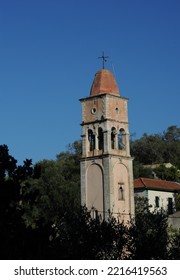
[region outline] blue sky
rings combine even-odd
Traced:
[[[130,132],[136,134],[136,138],[140,138],[144,132],[151,134],[162,132],[170,125],[180,126],[180,0],[61,0],[1,0],[0,5],[0,144],[7,144],[11,153],[20,163],[27,158],[32,158],[33,163],[43,159],[54,159],[59,152],[65,151],[68,144],[80,139],[81,131],[81,106],[78,99],[89,96],[91,86],[96,72],[102,68],[102,62],[96,57],[101,56],[103,50],[110,58],[106,64],[106,68],[114,72],[122,96],[129,98],[129,122]]]

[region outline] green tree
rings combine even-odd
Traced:
[[[22,213],[20,205],[21,203],[21,182],[27,179],[27,177],[32,175],[31,160],[26,160],[22,166],[17,166],[17,161],[14,157],[9,154],[9,150],[7,145],[0,145],[0,208],[0,258],[4,259],[8,259],[21,258],[22,248],[22,243],[21,238],[25,231],[25,227],[22,221],[21,217]]]
[[[173,236],[172,238],[171,236],[171,241],[168,247],[169,247],[169,259],[172,260],[180,260],[180,231],[176,232]]]
[[[52,239],[51,246],[52,252],[51,259],[80,259],[84,260],[95,259],[127,259],[131,258],[132,253],[134,249],[133,244],[133,239],[131,236],[131,232],[128,226],[121,223],[110,215],[108,220],[102,220],[100,216],[97,215],[95,219],[93,219],[89,211],[83,206],[79,211],[75,213],[71,212],[67,213],[61,218],[56,226]]]
[[[0,145],[0,193],[1,197],[0,212],[0,256],[4,259],[124,259],[178,259],[180,255],[179,249],[180,237],[178,233],[169,239],[167,228],[167,216],[161,211],[152,213],[149,208],[148,201],[141,199],[136,202],[136,218],[126,225],[120,222],[111,215],[108,220],[103,220],[97,215],[94,220],[88,210],[84,207],[80,207],[80,173],[81,141],[76,141],[71,145],[69,145],[67,151],[58,154],[56,160],[44,160],[33,166],[31,160],[25,160],[22,166],[18,166],[16,161],[9,153],[7,145]],[[166,148],[171,146],[171,157],[174,152],[173,147],[174,143],[179,148],[179,138],[173,129],[174,137],[155,135],[153,137],[146,135],[141,139],[132,143],[132,150],[136,155],[135,166],[134,170],[138,176],[151,176],[150,171],[143,168],[143,164],[166,159]],[[159,148],[157,152],[156,143]],[[154,151],[149,155],[151,149]],[[155,156],[155,149],[158,154]],[[178,194],[177,196],[177,206],[178,204]]]
[[[138,161],[143,164],[148,164],[159,163],[163,162],[163,154],[164,148],[161,135],[159,134],[151,135],[143,134],[142,138],[138,139],[134,141],[131,141],[131,154],[134,158],[135,156],[135,160]]]
[[[176,126],[171,126],[167,128],[167,130],[163,132],[163,134],[158,133],[160,134],[149,135],[145,133],[140,139],[135,140],[130,142],[131,150],[131,155],[136,159],[134,160],[144,165],[149,164],[153,164],[158,163],[158,164],[170,162],[171,163],[178,169],[180,169],[180,129]]]
[[[175,125],[171,125],[173,126],[169,126],[166,131],[163,132],[163,138],[165,141],[172,142],[179,141],[180,139],[180,128],[179,128]]]
[[[141,177],[150,178],[154,178],[153,176],[152,169],[148,168],[146,168],[143,166],[144,165],[140,163],[135,160],[133,162],[133,171],[134,179]]]
[[[22,189],[23,197],[22,202],[22,206],[24,210],[24,214],[23,217],[27,226],[37,227],[40,220],[45,225],[51,222],[51,224],[56,224],[60,217],[64,215],[65,212],[69,213],[70,210],[76,211],[80,205],[80,142],[76,141],[73,144],[68,146],[68,150],[57,155],[57,160],[45,160],[40,162],[36,164],[35,168],[35,176],[27,180],[24,185]]]
[[[180,182],[180,174],[179,170],[175,167],[171,166],[173,167],[168,168],[163,165],[160,165],[160,166],[154,169],[154,171],[157,177],[163,180],[172,181]]]
[[[176,126],[170,126],[163,134],[163,139],[165,143],[166,149],[164,155],[164,162],[170,162],[174,165],[179,169],[180,169],[180,128],[179,128]]]
[[[151,212],[148,203],[147,199],[141,198],[136,198],[135,203],[136,213],[135,218],[134,231],[135,253],[134,259],[141,259],[145,260],[156,259],[168,259],[168,247],[167,247],[169,240],[167,230],[168,225],[167,221],[167,217],[163,211]]]
[[[176,211],[180,211],[180,193],[177,193],[175,196],[175,205]]]

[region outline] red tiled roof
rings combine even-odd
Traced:
[[[139,178],[134,180],[134,188],[137,189],[141,188],[154,189],[170,191],[180,191],[180,184],[175,182],[162,180],[157,179],[143,178]]]
[[[104,94],[107,93],[119,96],[120,94],[116,81],[113,75],[109,70],[105,69],[100,69],[95,75],[95,76],[91,89],[90,96],[95,96],[100,94]]]

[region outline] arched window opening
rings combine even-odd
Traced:
[[[90,146],[89,150],[92,151],[95,149],[95,135],[94,135],[92,130],[89,129],[88,132],[89,148]]]
[[[118,183],[118,200],[124,200],[124,184],[122,183]]]
[[[103,131],[101,127],[99,127],[98,130],[98,148],[99,150],[103,150],[104,143],[103,138]]]
[[[112,127],[111,132],[111,148],[114,149],[115,149],[115,142],[116,132],[116,128],[114,127]]]
[[[119,131],[118,138],[118,149],[121,150],[125,149],[126,144],[126,140],[125,136],[126,138],[125,130],[121,128]]]

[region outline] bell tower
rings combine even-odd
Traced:
[[[128,99],[121,96],[115,79],[112,73],[108,70],[103,68],[95,74],[89,97],[80,99],[82,106],[82,147],[81,170],[81,204],[86,205],[88,209],[96,209],[103,218],[107,217],[109,211],[122,220],[126,222],[134,215],[134,195],[133,180],[132,159],[130,155],[129,138],[128,115],[127,105]]]

